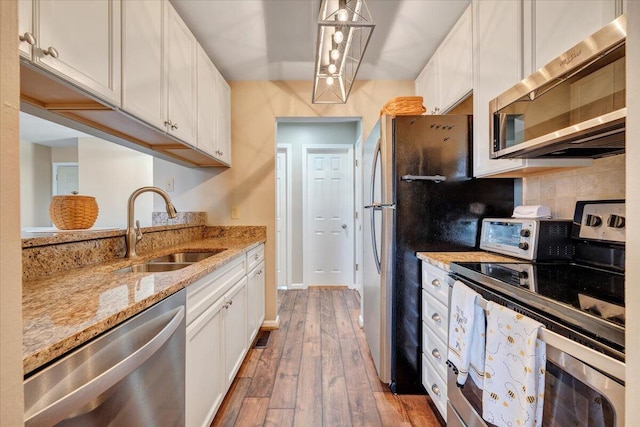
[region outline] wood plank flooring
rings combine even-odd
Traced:
[[[239,427],[256,426],[285,427],[289,426],[328,427],[442,426],[441,421],[432,411],[428,396],[416,395],[395,395],[378,379],[365,337],[357,322],[360,305],[357,292],[343,288],[322,287],[305,290],[292,290],[283,292],[279,311],[281,327],[271,332],[267,347],[250,350],[211,426]]]

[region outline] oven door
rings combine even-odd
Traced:
[[[547,359],[545,382],[545,395],[542,425],[546,427],[565,427],[570,426],[593,427],[624,427],[624,385],[599,371],[608,366],[613,366],[619,370],[621,362],[606,356],[550,331],[545,330]],[[469,377],[463,388],[457,386],[455,373],[449,367],[448,378],[448,419],[451,426],[494,426],[482,420],[482,391]],[[624,380],[624,372],[610,371],[612,375]],[[588,360],[600,369],[595,369],[581,360]]]

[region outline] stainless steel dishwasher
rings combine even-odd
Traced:
[[[184,414],[185,402],[185,300],[186,290],[183,289],[81,347],[50,366],[27,378],[24,383],[25,399],[25,426],[183,426],[185,422]]]

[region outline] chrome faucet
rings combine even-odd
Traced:
[[[154,192],[162,196],[166,204],[166,211],[170,218],[176,218],[177,212],[167,193],[158,187],[146,186],[138,189],[133,192],[128,199],[127,216],[126,247],[126,251],[125,258],[136,257],[136,243],[142,239],[142,233],[140,227],[140,222],[135,220],[135,229],[133,225],[134,219],[134,203],[136,198],[141,194],[145,192]]]

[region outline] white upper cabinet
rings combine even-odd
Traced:
[[[440,110],[446,112],[472,93],[473,84],[472,43],[472,9],[471,4],[465,11],[439,47],[440,81]]]
[[[490,159],[490,123],[489,102],[529,74],[524,68],[524,51],[522,47],[525,43],[530,26],[523,18],[523,2],[496,0],[473,0],[474,67],[474,83],[473,87],[474,103],[473,113],[474,119],[473,128],[474,176],[479,177],[496,175],[514,177],[522,176],[532,172],[551,168],[587,166],[591,164],[591,159],[557,159],[548,160],[526,159]]]
[[[167,0],[166,5],[165,58],[167,78],[167,132],[179,139],[192,145],[196,145],[196,110],[197,106],[196,93],[196,59],[197,41],[187,26]]]
[[[123,72],[123,86],[122,109],[159,129],[165,129],[166,111],[164,88],[165,84],[163,62],[163,29],[164,1],[156,0],[124,0],[122,10]]]
[[[573,0],[537,0],[529,3],[529,7],[524,7],[524,23],[530,23],[531,31],[525,31],[524,50],[524,69],[526,76],[544,66],[549,62],[606,25],[622,13],[622,3],[615,0],[591,0],[587,3]]]
[[[415,92],[417,96],[423,96],[423,104],[426,109],[426,114],[436,114],[440,113],[440,88],[439,73],[440,69],[439,62],[439,51],[436,51],[424,68],[415,81]]]
[[[231,163],[230,151],[229,118],[229,87],[220,74],[202,47],[198,45],[197,60],[197,148],[214,157],[227,165]]]
[[[449,33],[415,81],[415,87],[416,95],[422,96],[428,114],[440,114],[445,113],[454,107],[471,93],[473,85],[472,60],[472,8],[469,6]]]
[[[32,48],[35,46],[36,42],[33,25],[33,0],[19,0],[18,3],[19,19],[18,26],[20,43],[19,44],[20,55],[30,60],[32,56]]]
[[[37,23],[34,36],[37,41],[33,50],[33,61],[46,70],[116,106],[121,106],[121,4],[119,0],[39,0],[33,3],[34,11],[33,20]]]
[[[216,85],[217,97],[216,120],[216,143],[217,157],[226,164],[231,165],[231,98],[230,87],[221,74],[216,69]]]

